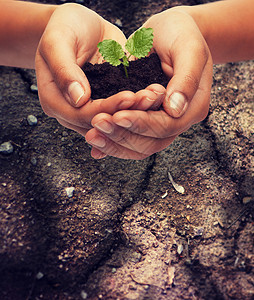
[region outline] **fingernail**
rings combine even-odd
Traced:
[[[139,109],[143,110],[147,110],[148,109],[152,106],[155,101],[156,100],[148,97],[144,97],[141,102],[139,106]]]
[[[101,137],[97,137],[93,138],[90,142],[89,140],[89,144],[93,144],[91,145],[99,147],[101,148],[105,146],[106,144],[105,139]]]
[[[71,99],[74,103],[75,104],[76,104],[80,101],[81,97],[85,94],[85,92],[83,88],[79,83],[75,81],[70,84],[68,89],[68,93]]]
[[[159,92],[155,90],[153,92],[158,95],[164,95],[166,93],[162,92]]]
[[[168,98],[166,97],[165,101],[167,106],[177,114],[174,116],[180,116],[184,113],[187,106],[187,101],[185,97],[182,93],[176,92],[175,92]]]
[[[156,99],[152,99],[148,97],[146,97],[145,100],[147,100],[149,102],[154,102],[155,100]]]
[[[94,123],[94,127],[103,132],[108,134],[111,133],[112,133],[113,129],[112,123],[111,125],[109,122],[105,121],[101,121],[99,122],[95,124]]]
[[[166,93],[164,92],[152,91],[156,94],[157,98],[155,105],[152,106],[153,111],[154,110],[157,110],[162,104],[165,98]]]
[[[107,154],[105,154],[99,150],[95,148],[98,152],[94,153],[93,154],[93,158],[97,159],[101,159],[107,157]]]
[[[132,126],[132,122],[126,119],[122,119],[116,122],[115,123],[120,126],[126,128],[130,128]]]
[[[158,101],[163,101],[165,96],[165,92],[161,92],[153,91],[157,96],[157,101],[160,100]]]

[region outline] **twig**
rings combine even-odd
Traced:
[[[154,284],[148,283],[146,283],[140,282],[134,278],[134,277],[131,273],[129,274],[133,281],[138,284],[142,285],[153,286],[161,289],[163,288]]]
[[[236,223],[249,209],[247,208],[245,209],[244,209],[236,219],[225,229],[228,229]]]

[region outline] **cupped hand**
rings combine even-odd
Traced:
[[[192,125],[204,119],[208,113],[212,80],[212,67],[213,65],[211,55],[204,38],[190,13],[188,7],[177,7],[163,12],[150,18],[143,26],[154,28],[154,39],[153,50],[159,55],[163,70],[171,79],[167,85],[165,98],[163,102],[163,109],[156,111],[149,110],[145,111],[136,110],[132,111],[127,110],[117,112],[112,116],[105,114],[99,114],[91,121],[94,128],[87,133],[86,140],[93,146],[92,155],[96,158],[101,158],[105,154],[117,157],[131,159],[142,159],[165,148],[172,143],[176,136],[187,130]],[[110,123],[112,127],[112,132],[103,132],[101,125],[104,121]],[[97,137],[101,140],[100,148],[94,143]]]
[[[193,114],[192,118],[200,120],[207,114],[210,101],[210,95],[212,82],[213,66],[212,58],[209,49],[203,36],[199,28],[192,15],[192,7],[175,7],[153,16],[142,26],[154,28],[154,39],[153,50],[159,55],[163,71],[171,78],[166,89],[166,96],[163,105],[166,112],[171,116],[176,118],[180,117],[185,113]],[[190,110],[189,106],[191,102],[198,102],[199,109],[195,112]]]
[[[40,101],[43,109],[50,116],[55,118],[63,125],[84,135],[91,126],[91,120],[97,113],[104,112],[112,114],[120,109],[127,109],[135,103],[134,93],[128,92],[122,92],[106,99],[100,99],[93,102],[89,101],[91,94],[90,85],[84,73],[81,68],[85,62],[98,63],[102,62],[102,58],[98,51],[97,43],[105,39],[115,39],[121,44],[125,43],[126,39],[123,33],[115,26],[107,21],[91,10],[83,6],[75,4],[64,4],[56,8],[49,21],[40,41],[36,56],[36,71]]]

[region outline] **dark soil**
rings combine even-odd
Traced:
[[[130,62],[128,69],[128,79],[125,75],[124,69],[123,65],[115,67],[106,62],[102,64],[97,64],[93,65],[89,63],[86,63],[83,68],[88,79],[90,83],[92,92],[91,98],[93,99],[106,98],[115,94],[121,91],[128,90],[135,92],[145,88],[149,85],[154,83],[158,83],[166,87],[169,80],[162,70],[161,65],[159,58],[157,54],[152,54],[148,57],[144,58]]]

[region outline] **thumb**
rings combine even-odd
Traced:
[[[171,116],[177,118],[181,117],[185,113],[188,108],[190,102],[200,87],[200,83],[203,76],[207,77],[207,80],[202,80],[202,82],[206,82],[208,84],[212,75],[212,62],[210,53],[207,46],[202,43],[198,43],[195,45],[191,45],[184,48],[184,50],[178,51],[174,56],[173,52],[171,60],[173,67],[173,75],[170,81],[167,86],[165,99],[163,103],[164,110]],[[165,73],[169,72],[168,71],[168,67],[165,63],[161,63]]]
[[[76,107],[80,107],[86,103],[90,98],[91,94],[91,90],[89,82],[84,73],[78,64],[75,55],[74,45],[72,45],[71,39],[65,38],[63,40],[62,33],[54,31],[53,33],[45,33],[40,42],[38,49],[38,55],[44,60],[48,67],[52,77],[58,88],[62,93],[64,97],[72,106]]]

